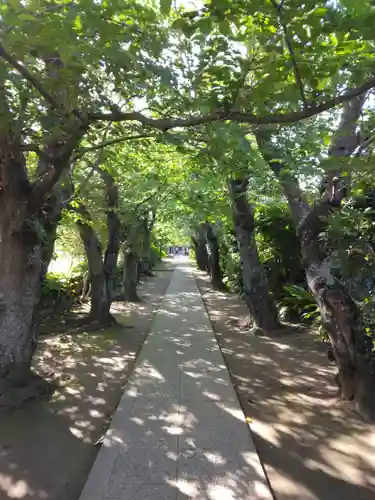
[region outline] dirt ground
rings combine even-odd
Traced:
[[[154,278],[147,278],[139,288],[142,304],[114,304],[113,311],[121,325],[103,331],[78,334],[73,336],[57,334],[43,337],[35,358],[35,367],[40,373],[53,374],[58,377],[61,386],[50,401],[35,401],[24,405],[21,409],[0,415],[0,500],[16,499],[31,500],[77,500],[99,449],[100,439],[120,399],[124,384],[130,372],[136,356],[151,326],[153,316],[168,286],[172,274],[164,265]]]
[[[248,316],[245,304],[237,296],[212,291],[208,279],[204,273],[197,273],[196,277],[207,309],[235,387],[245,413],[248,418],[256,447],[270,482],[276,500],[375,500],[375,427],[362,422],[345,404],[336,400],[336,388],[333,382],[335,371],[334,365],[328,362],[326,354],[314,335],[309,331],[284,335],[276,339],[249,335],[247,325]]]

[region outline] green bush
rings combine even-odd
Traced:
[[[244,289],[241,270],[240,257],[234,232],[229,230],[223,236],[220,240],[220,265],[223,276],[223,282],[225,283],[229,290],[240,295],[243,295]]]
[[[309,322],[320,323],[321,316],[313,295],[306,289],[298,285],[285,285],[283,288],[283,296],[279,302],[280,308],[280,314],[282,314],[282,309],[283,307],[297,315],[304,322]]]
[[[229,251],[227,255],[223,281],[228,287],[232,291],[241,295],[244,293],[244,290],[242,277],[240,259],[239,254],[232,251]]]
[[[305,281],[304,271],[301,263],[300,244],[295,229],[291,213],[289,209],[286,205],[262,205],[257,208],[255,215],[255,227],[257,246],[260,258],[266,270],[271,289],[276,298],[280,298],[283,294],[283,286],[290,283],[302,285]]]
[[[57,311],[68,310],[78,301],[82,291],[83,281],[83,276],[76,271],[70,277],[60,273],[48,273],[41,285],[41,305],[42,309],[52,309]]]

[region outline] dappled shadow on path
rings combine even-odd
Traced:
[[[336,400],[336,389],[333,378],[335,371],[312,334],[307,332],[279,337],[275,339],[250,335],[245,327],[247,314],[246,306],[237,297],[212,291],[204,274],[197,273],[198,281],[220,345],[245,413],[250,420],[255,443],[278,500],[369,500],[375,498],[375,428],[363,422],[343,403]]]
[[[155,319],[152,330],[137,360],[137,364],[115,415],[81,500],[105,498],[109,500],[120,498],[127,500],[138,498],[145,500],[194,499],[201,500],[238,499],[245,500],[256,499],[271,500],[243,413],[240,407],[198,292],[191,276],[180,273],[179,278],[172,282],[167,301],[162,304]],[[109,483],[103,478],[112,471]]]
[[[116,327],[98,332],[75,335],[51,335],[43,338],[35,357],[35,367],[40,373],[57,378],[60,387],[50,402],[38,401],[32,402],[13,412],[0,414],[0,500],[18,498],[28,500],[77,500],[100,447],[94,443],[102,436],[117,405],[136,355],[151,325],[153,314],[164,294],[173,273],[160,273],[155,279],[147,279],[139,289],[144,300],[140,305],[115,304],[113,310],[120,323],[131,328]]]

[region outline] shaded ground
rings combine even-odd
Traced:
[[[50,374],[59,379],[60,388],[49,402],[38,401],[30,402],[19,410],[0,415],[0,500],[10,499],[41,500],[77,500],[100,445],[100,439],[121,396],[124,384],[132,368],[134,360],[151,326],[153,316],[168,286],[172,273],[165,270],[156,273],[156,277],[146,279],[139,289],[143,302],[139,304],[114,304],[113,311],[122,325],[95,333],[84,333],[72,336],[59,334],[43,337],[35,359],[35,369],[44,374]]]
[[[249,420],[256,447],[264,466],[277,500],[375,500],[375,429],[357,418],[346,405],[336,400],[333,379],[335,369],[310,332],[282,336],[277,339],[253,336],[248,333],[246,306],[237,296],[212,291],[205,273],[196,273],[197,281],[242,406]]]

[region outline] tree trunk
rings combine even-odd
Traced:
[[[361,318],[361,314],[356,304],[345,287],[335,278],[331,268],[330,260],[326,253],[320,237],[325,228],[325,221],[331,208],[329,202],[327,201],[314,206],[311,211],[301,222],[298,228],[298,233],[301,240],[301,250],[306,272],[307,282],[310,290],[314,296],[321,313],[322,323],[330,338],[334,355],[338,368],[338,382],[342,398],[353,401],[358,411],[364,416],[371,419],[375,419],[375,361],[372,351],[372,340],[366,335]]]
[[[86,272],[88,273],[84,276],[82,290],[81,296],[81,300],[85,300],[86,299],[90,296],[91,292],[91,280],[89,272]]]
[[[194,249],[196,262],[197,266],[199,270],[208,272],[209,269],[208,258],[206,243],[205,232],[201,226],[196,232],[196,234],[192,237],[192,241]]]
[[[132,248],[129,248],[124,251],[124,260],[123,283],[123,287],[124,299],[130,302],[139,302],[140,299],[137,293],[138,269],[137,255]]]
[[[44,233],[43,240],[42,248],[41,277],[41,283],[45,280],[48,270],[50,264],[54,253],[56,238],[57,240],[57,229],[60,218],[60,214],[57,219],[53,220],[50,219],[43,224]]]
[[[322,324],[329,335],[338,370],[337,379],[342,398],[353,402],[360,414],[369,419],[375,420],[375,362],[372,350],[372,342],[365,332],[358,307],[344,286],[334,277],[329,257],[326,252],[321,236],[326,228],[328,215],[334,207],[338,207],[345,193],[337,177],[341,173],[337,170],[334,177],[331,171],[327,177],[324,196],[311,207],[305,201],[297,181],[288,171],[286,161],[272,159],[282,157],[271,142],[269,133],[260,130],[257,134],[258,145],[264,157],[279,180],[291,207],[301,244],[301,249],[307,282],[321,312]],[[330,151],[331,157],[346,156],[351,155],[358,145],[358,139],[353,137],[355,133],[355,122],[358,118],[364,101],[363,97],[346,104],[338,130],[333,139]]]
[[[267,333],[280,328],[276,306],[274,301],[270,294],[267,277],[264,269],[260,261],[254,233],[254,213],[246,197],[248,182],[247,177],[240,180],[233,180],[229,182],[229,190],[232,202],[236,236],[240,255],[242,277],[245,295],[245,301],[250,313],[254,328],[258,328]]]
[[[88,262],[89,273],[91,281],[91,298],[90,317],[101,324],[106,325],[112,324],[114,320],[110,312],[110,302],[108,296],[106,282],[106,276],[100,247],[100,243],[91,225],[79,219],[77,225],[85,250]]]
[[[0,233],[1,237],[0,254],[0,379],[17,382],[25,380],[29,377],[31,361],[36,345],[36,338],[33,323],[35,308],[39,300],[41,259],[41,248],[39,236],[34,229],[25,227],[17,228],[12,228],[12,218],[19,208],[16,202],[13,209],[4,211],[0,205]],[[12,203],[7,203],[7,210],[11,207]]]
[[[31,374],[31,360],[37,344],[36,331],[34,325],[35,309],[39,300],[41,263],[41,243],[36,218],[28,213],[28,185],[23,155],[19,151],[16,144],[12,143],[8,137],[0,136],[0,143],[0,406],[14,406],[45,390],[48,384],[32,387],[33,380],[41,380]]]
[[[42,248],[42,261],[41,282],[44,280],[48,271],[48,268],[53,256],[57,234],[57,228],[60,221],[63,204],[72,195],[73,187],[69,178],[70,164],[70,158],[67,158],[64,165],[60,180],[52,187],[51,192],[44,196],[42,204],[38,214],[38,219],[40,224],[43,229]],[[38,160],[37,177],[40,178],[47,174],[51,166],[49,162],[43,156]],[[58,154],[60,146],[59,141],[56,142],[52,140],[51,142],[47,141],[45,153],[49,155]]]
[[[208,258],[208,268],[212,285],[214,289],[221,290],[225,290],[225,286],[222,280],[222,274],[220,266],[220,258],[219,245],[217,237],[215,234],[211,224],[207,223],[206,222],[205,226],[206,240],[206,246]]]
[[[120,246],[120,239],[121,223],[118,216],[118,187],[113,176],[108,172],[97,164],[94,164],[93,167],[100,175],[105,184],[107,209],[106,213],[107,217],[107,222],[108,240],[104,258],[104,270],[106,283],[107,299],[108,303],[111,305],[114,294],[116,272],[118,257]]]
[[[141,250],[140,261],[140,273],[147,276],[153,276],[152,270],[151,259],[151,232],[148,226],[148,221],[149,220],[145,219],[143,230],[143,238]]]
[[[39,300],[40,280],[42,274],[42,250],[39,214],[45,198],[59,180],[68,159],[87,128],[83,124],[72,132],[69,125],[69,134],[62,133],[63,140],[58,143],[57,155],[52,157],[48,155],[48,164],[49,170],[32,182],[28,179],[25,159],[21,144],[22,140],[20,131],[23,127],[22,121],[14,120],[12,107],[8,104],[4,81],[4,72],[1,72],[0,81],[0,259],[0,405],[14,406],[43,392],[52,391],[52,385],[31,374],[31,363],[36,344],[36,331],[34,327],[35,309]]]
[[[120,231],[121,225],[116,212],[110,211],[107,215],[108,241],[104,259],[104,268],[106,284],[107,300],[111,305],[114,294],[116,272],[120,242]]]

